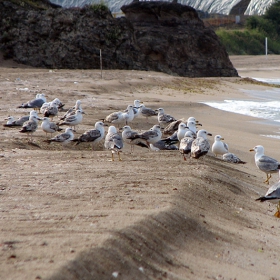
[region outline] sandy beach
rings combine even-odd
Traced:
[[[280,160],[279,140],[261,136],[279,131],[277,124],[260,119],[215,109],[200,103],[230,99],[251,99],[244,90],[265,90],[274,86],[254,81],[250,78],[280,78],[280,56],[231,56],[231,60],[241,78],[182,78],[155,72],[104,70],[102,76],[99,70],[55,70],[33,68],[0,59],[0,229],[0,279],[163,279],[257,279],[272,280],[280,279],[280,250],[278,234],[280,219],[273,216],[277,205],[266,202],[262,203],[254,200],[267,192],[268,185],[264,184],[265,174],[257,169],[254,162],[254,153],[248,151],[256,145],[264,145],[266,154]],[[247,163],[239,165],[224,162],[210,151],[204,160],[183,159],[178,151],[164,151],[154,152],[137,146],[132,154],[128,145],[124,147],[121,161],[110,162],[111,152],[105,150],[102,141],[93,152],[88,143],[64,147],[57,143],[47,144],[44,132],[39,128],[34,134],[32,143],[16,128],[3,128],[6,116],[18,117],[29,113],[28,109],[16,108],[21,104],[34,98],[37,93],[45,93],[48,102],[57,97],[69,108],[79,99],[85,112],[82,123],[75,133],[75,138],[86,130],[94,127],[95,122],[112,112],[123,110],[137,98],[148,107],[155,109],[161,107],[169,114],[178,119],[194,116],[213,137],[209,137],[211,145],[216,134],[222,134],[231,151]],[[157,123],[157,119],[139,117],[129,125],[136,130],[147,130]],[[278,174],[272,174],[271,184],[278,182]]]

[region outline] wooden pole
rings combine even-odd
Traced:
[[[102,51],[100,48],[100,64],[101,76],[101,80],[102,78]]]

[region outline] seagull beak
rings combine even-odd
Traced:
[[[248,150],[251,152],[255,150],[253,149]]]
[[[223,138],[221,138],[221,140],[226,140]]]
[[[196,123],[196,126],[202,126],[202,124],[198,123]]]
[[[83,111],[80,113],[85,114],[87,114]]]
[[[207,133],[207,135],[212,136],[212,134],[211,133]]]

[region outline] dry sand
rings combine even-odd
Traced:
[[[95,121],[114,111],[121,110],[138,98],[151,108],[163,107],[166,112],[178,118],[195,116],[212,135],[222,134],[232,151],[248,164],[236,165],[223,162],[210,152],[204,160],[183,160],[178,151],[153,152],[137,147],[132,155],[129,147],[125,147],[122,155],[123,161],[110,162],[110,152],[104,150],[102,142],[94,152],[85,144],[63,148],[60,144],[45,144],[45,134],[39,129],[34,135],[33,143],[29,143],[26,136],[19,133],[17,128],[9,129],[2,127],[0,131],[0,279],[204,279],[280,279],[280,251],[279,238],[280,220],[272,216],[277,208],[269,203],[260,203],[254,200],[266,192],[265,175],[254,166],[254,154],[248,150],[258,144],[264,145],[267,155],[280,159],[279,140],[259,136],[279,130],[277,126],[266,124],[259,119],[217,110],[197,102],[230,98],[252,98],[243,93],[244,89],[266,90],[269,86],[244,78],[217,78],[195,79],[174,77],[161,73],[133,71],[103,71],[103,80],[98,70],[58,70],[36,69],[0,59],[0,119],[3,123],[8,114],[17,117],[25,114],[29,110],[16,108],[22,103],[33,98],[36,93],[45,93],[49,101],[58,97],[69,107],[74,105],[76,100],[80,98],[85,113],[83,123],[79,126],[76,136],[94,125]],[[231,58],[241,77],[279,77],[280,56],[258,57],[236,56]],[[138,118],[130,125],[135,129],[147,130],[156,122],[156,118],[148,119]],[[272,175],[271,183],[278,181],[278,175]]]

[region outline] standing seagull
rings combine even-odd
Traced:
[[[277,160],[270,157],[264,155],[264,147],[260,145],[258,145],[253,148],[254,149],[250,149],[250,151],[255,151],[255,163],[258,168],[259,169],[265,173],[266,173],[267,179],[263,182],[269,184],[269,181],[272,176],[271,177],[271,173],[276,173],[278,172],[280,168],[280,164]]]
[[[94,144],[98,143],[99,142],[103,139],[105,135],[104,124],[102,121],[99,121],[95,123],[95,129],[91,129],[85,132],[76,139],[72,140],[77,143],[74,145],[77,145],[83,142],[91,142],[92,144],[92,150],[94,150]]]
[[[105,140],[104,147],[109,150],[111,150],[112,155],[112,159],[110,160],[114,161],[114,153],[117,153],[118,155],[119,161],[121,161],[120,153],[122,150],[123,146],[123,142],[122,137],[118,134],[116,129],[115,126],[109,126],[108,132],[105,138]]]
[[[69,127],[67,128],[66,128],[65,132],[57,135],[54,137],[50,139],[44,141],[49,143],[53,142],[57,142],[62,144],[66,144],[73,140],[74,138],[73,129]]]
[[[151,144],[158,142],[160,140],[161,140],[162,135],[160,126],[158,125],[154,125],[150,130],[146,131],[143,133],[129,137],[127,138],[131,140],[141,139],[145,140],[148,145]]]
[[[38,124],[38,120],[40,120],[40,118],[38,118],[38,117],[34,115],[30,115],[29,120],[24,123],[21,130],[19,132],[23,133],[27,133],[29,136],[29,134],[31,135],[31,139],[29,140],[32,140],[32,134],[37,130]]]
[[[134,116],[133,105],[128,105],[126,110],[125,111],[122,116],[125,121],[125,123],[126,125],[134,119]]]
[[[57,98],[56,98],[50,102],[46,102],[41,106],[40,111],[43,115],[44,114],[46,109],[52,105],[55,104],[59,109],[63,107],[65,105]]]
[[[265,196],[263,196],[255,200],[262,202],[267,201],[269,201],[273,203],[278,203],[277,210],[277,212],[273,215],[275,216],[279,218],[280,218],[280,178],[279,181],[271,186],[266,193]]]
[[[81,107],[81,101],[79,100],[77,100],[74,107],[68,109],[68,111],[59,119],[62,120],[66,120],[64,119],[70,115],[74,115],[76,111],[77,110],[81,110],[82,113],[84,114],[84,113]]]
[[[180,152],[183,156],[184,160],[186,160],[186,154],[190,154],[191,152],[191,147],[193,142],[196,137],[196,134],[195,134],[190,130],[186,132],[184,136],[180,141],[179,150]]]
[[[71,127],[74,127],[75,130],[75,126],[79,125],[82,121],[83,118],[81,110],[77,110],[74,115],[69,115],[69,116],[65,118],[65,120],[58,123],[59,126],[63,125],[67,125]]]
[[[41,120],[43,120],[41,124],[41,126],[42,130],[46,133],[46,137],[49,132],[51,135],[51,137],[53,133],[57,131],[61,131],[63,129],[59,128],[59,127],[56,123],[52,122],[49,121],[51,120],[47,117],[45,117]]]
[[[51,117],[49,118],[53,119],[53,117],[57,116],[58,112],[58,108],[60,103],[59,103],[60,101],[59,100],[55,100],[51,102],[47,107],[43,109],[41,107],[40,113],[41,111],[44,115],[44,117]]]
[[[212,136],[212,134],[207,132],[206,130],[199,130],[197,134],[197,138],[192,142],[191,151],[191,157],[198,159],[199,158],[207,154],[210,148],[210,144],[207,138],[207,135]]]
[[[145,142],[141,141],[141,139],[135,137],[140,135],[139,134],[139,133],[135,131],[132,130],[130,126],[127,125],[122,128],[122,137],[123,141],[131,146],[131,153],[133,152],[135,144],[136,145],[143,147],[149,148],[149,147]],[[132,140],[130,139],[134,137],[137,139],[133,140]]]
[[[215,139],[215,140],[212,146],[212,151],[215,155],[217,157],[218,155],[222,155],[228,153],[228,145],[220,140],[224,140],[225,139],[221,136],[219,135],[216,135],[214,139]]]
[[[140,113],[140,107],[141,103],[140,100],[134,100],[134,109],[133,107],[134,114],[134,118],[138,117]]]
[[[146,117],[147,120],[148,118],[149,117],[156,116],[158,115],[157,111],[150,108],[145,107],[144,103],[143,105],[142,103],[139,107],[140,113],[142,116]]]

